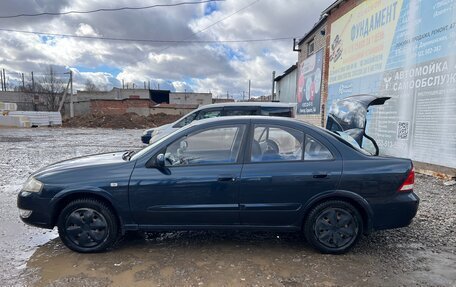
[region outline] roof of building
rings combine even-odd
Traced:
[[[308,32],[299,40],[298,45],[300,45],[303,43],[313,35],[316,31],[319,28],[326,22],[327,16],[323,13],[318,22],[314,24],[314,25],[310,31]]]
[[[297,66],[295,63],[294,65],[293,65],[285,71],[284,72],[283,74],[278,76],[275,79],[274,77],[274,81],[279,81],[286,76],[295,70],[296,70]]]
[[[338,7],[341,3],[347,1],[345,0],[337,0],[335,1],[329,6],[324,10],[323,10],[321,14],[322,16],[326,14],[329,14],[330,13],[332,9],[337,8],[338,8]]]

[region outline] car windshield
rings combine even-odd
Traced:
[[[185,126],[192,122],[194,120],[198,113],[196,112],[194,112],[186,116],[182,119],[176,124],[173,126],[176,128],[180,128]]]
[[[323,130],[334,137],[341,142],[350,147],[366,155],[372,155],[372,154],[361,147],[359,145],[354,139],[354,138],[347,133],[342,131],[330,131],[326,129],[320,128]]]

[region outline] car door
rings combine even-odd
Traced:
[[[315,132],[310,133],[287,126],[272,125],[259,123],[252,126],[249,138],[249,146],[241,176],[240,199],[240,210],[241,224],[257,226],[294,226],[298,227],[301,225],[303,205],[316,194],[336,188],[341,174],[342,162],[339,154],[333,147]]]
[[[159,154],[165,158],[165,166],[161,168],[149,168],[142,166],[135,167],[131,179],[130,204],[135,221],[142,226],[177,226],[200,225],[228,225],[239,224],[239,184],[238,180],[241,172],[240,158],[243,139],[247,125],[230,125],[218,126],[183,136],[169,144]]]

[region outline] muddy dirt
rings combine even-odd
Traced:
[[[24,225],[19,219],[16,204],[16,192],[31,172],[52,162],[80,155],[142,147],[139,130],[79,129],[0,129],[0,234],[0,286],[346,286],[456,286],[456,186],[444,186],[442,181],[426,176],[417,176],[415,189],[422,201],[418,215],[410,227],[396,230],[377,232],[367,237],[363,237],[357,246],[348,254],[336,256],[319,254],[308,245],[300,234],[290,234],[255,232],[214,232],[206,231],[139,234],[130,234],[112,251],[99,254],[78,254],[67,249],[60,241],[55,230],[40,229]]]
[[[161,114],[145,116],[141,116],[134,113],[126,113],[118,115],[94,114],[91,114],[68,119],[63,122],[63,127],[75,127],[79,128],[83,127],[88,128],[101,128],[124,129],[140,129],[151,128],[174,122],[182,116],[175,115]]]

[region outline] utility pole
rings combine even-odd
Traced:
[[[244,102],[245,100],[245,91],[242,92],[242,98]]]
[[[35,90],[34,74],[34,73],[32,70],[31,74],[32,86],[32,92],[36,91]]]
[[[248,89],[248,100],[250,100],[251,96],[251,81],[249,78]]]
[[[148,87],[149,91],[151,86],[150,85],[150,80],[148,80]]]
[[[6,78],[5,69],[3,69],[3,82],[4,90],[7,91],[7,85]]]
[[[73,96],[73,73],[71,69],[70,71],[70,117],[72,118],[74,117],[74,113]]]
[[[277,72],[273,71],[272,74],[272,90],[271,97],[271,101],[274,101],[275,96],[274,98],[275,83],[274,78],[275,80],[275,73]]]
[[[22,79],[22,83],[23,91],[25,91],[25,84],[24,73],[21,73]]]
[[[1,72],[0,75],[1,88],[2,92],[4,90],[3,87],[3,76]]]

